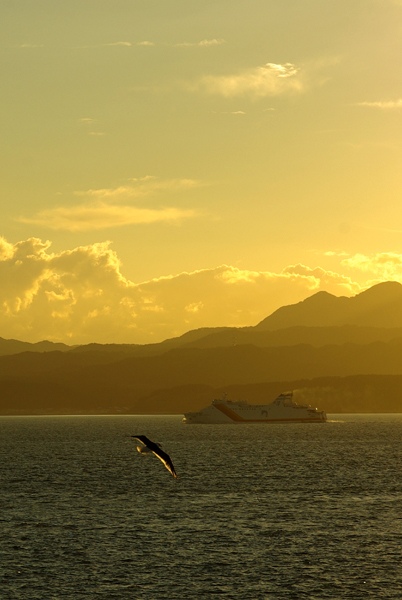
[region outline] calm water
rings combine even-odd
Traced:
[[[109,416],[105,417],[0,417],[1,482],[0,491],[0,599],[5,600],[107,599],[188,600],[204,598],[259,599],[400,599],[402,595],[402,415],[331,415],[327,424],[251,425],[182,425],[180,417]],[[157,458],[138,454],[135,441],[125,436],[132,433],[147,435],[170,453],[180,479],[175,481]]]

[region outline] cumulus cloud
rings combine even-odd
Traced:
[[[236,74],[217,76],[206,76],[201,79],[190,87],[194,90],[203,90],[211,94],[221,95],[227,97],[246,95],[251,95],[259,97],[269,96],[273,96],[289,92],[301,92],[304,87],[300,69],[291,63],[280,64],[270,63],[265,64],[265,65],[249,69]]]
[[[12,257],[14,253],[13,245],[9,243],[2,237],[0,237],[0,261],[4,261],[12,258]]]
[[[352,269],[372,274],[375,276],[380,276],[381,279],[390,279],[402,281],[402,254],[391,252],[386,252],[384,253],[377,253],[373,255],[356,254],[350,258],[342,260],[342,265],[346,266]]]
[[[343,289],[346,295],[350,295],[351,292],[358,293],[361,289],[360,285],[355,282],[349,277],[341,274],[326,270],[320,267],[311,268],[301,264],[297,264],[286,267],[282,272],[282,274],[295,275],[310,279],[312,283],[312,289],[323,289],[338,296],[340,289]]]
[[[384,110],[401,109],[402,107],[402,98],[399,99],[391,101],[384,101],[366,102],[362,102],[358,103],[358,106],[362,106],[382,109]]]
[[[3,239],[0,243],[0,317],[2,337],[36,341],[43,339],[59,340],[68,343],[150,343],[180,335],[191,329],[208,326],[240,326],[255,325],[282,305],[295,303],[322,289],[341,295],[350,295],[359,290],[357,285],[336,274],[299,265],[288,267],[279,273],[251,271],[223,265],[214,269],[206,269],[159,278],[137,284],[124,277],[118,257],[107,241],[56,253],[51,252],[51,242],[33,238],[13,244]]]
[[[131,179],[132,184],[113,188],[92,189],[74,193],[84,198],[83,203],[70,206],[60,206],[41,211],[33,216],[21,216],[17,221],[47,227],[54,230],[81,231],[88,231],[137,224],[149,224],[159,222],[178,222],[195,216],[195,211],[166,206],[153,207],[133,206],[127,203],[133,200],[151,196],[166,191],[175,192],[188,190],[200,184],[192,180],[170,180],[160,181],[150,175],[140,179]]]

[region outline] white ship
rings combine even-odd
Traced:
[[[220,400],[214,399],[211,405],[197,412],[184,413],[183,423],[190,424],[212,424],[235,423],[280,423],[291,422],[295,423],[302,422],[308,423],[313,422],[325,422],[327,419],[326,413],[308,405],[297,404],[293,399],[293,392],[287,392],[279,395],[272,403],[264,405],[251,405],[244,401],[231,401],[226,399],[226,395]]]

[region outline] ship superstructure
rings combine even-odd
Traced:
[[[227,399],[225,394],[221,400],[215,399],[212,401],[211,405],[197,412],[189,412],[184,414],[183,422],[187,424],[195,424],[202,423],[206,424],[235,423],[250,423],[255,422],[259,423],[312,422],[325,422],[327,419],[326,413],[310,406],[305,404],[297,404],[293,399],[293,391],[280,394],[271,404],[249,404],[245,401],[232,401]]]

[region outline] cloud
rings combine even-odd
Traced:
[[[89,117],[86,117],[78,119],[78,122],[83,124],[86,128],[88,135],[93,136],[104,136],[105,134],[104,132],[96,131],[88,131],[87,126],[96,124],[98,120]]]
[[[131,47],[134,45],[130,42],[124,41],[117,41],[119,42],[115,42],[95,45],[87,46],[82,46],[79,48],[91,48],[112,47]],[[142,42],[137,42],[133,44],[136,46],[155,46],[155,43],[150,41],[140,41]]]
[[[3,238],[0,242],[0,315],[3,337],[35,341],[43,339],[59,340],[68,343],[150,343],[180,335],[191,329],[209,326],[240,326],[255,325],[282,305],[296,303],[317,291],[324,289],[340,295],[350,295],[359,290],[358,286],[340,275],[300,265],[291,266],[278,273],[252,271],[225,265],[219,267],[163,277],[140,283],[131,282],[122,274],[120,260],[107,241],[55,253],[51,252],[51,242],[31,238],[12,245]]]
[[[96,230],[127,225],[140,224],[149,224],[159,222],[170,222],[177,221],[195,216],[192,210],[182,210],[170,207],[158,209],[139,208],[126,205],[114,205],[99,201],[90,203],[68,207],[59,207],[39,212],[34,218],[20,217],[19,222],[37,225],[55,230],[65,230],[75,232]]]
[[[14,250],[12,244],[10,244],[2,237],[0,237],[0,261],[3,261],[11,259],[14,253]]]
[[[237,74],[218,76],[205,76],[189,88],[193,90],[203,90],[208,93],[220,95],[227,97],[246,95],[251,95],[259,97],[272,96],[292,92],[301,92],[304,88],[300,69],[291,63],[280,64],[268,63],[263,66],[245,70]]]
[[[381,280],[390,279],[402,281],[402,254],[391,252],[386,252],[384,253],[377,253],[373,255],[366,255],[358,253],[347,259],[342,260],[341,264],[349,268],[363,272],[370,273],[374,276],[380,276]]]
[[[33,44],[25,43],[17,47],[24,48],[30,48],[28,49],[40,48],[44,47],[44,44]]]
[[[104,44],[106,46],[121,46],[130,47],[133,45],[129,42],[125,42],[121,41],[123,42],[119,42]]]
[[[140,178],[130,178],[129,181],[136,182],[143,182],[148,181],[155,180],[158,178],[155,176],[151,175],[147,175]],[[189,180],[184,180],[187,181]],[[180,179],[179,181],[181,181]]]
[[[75,232],[91,231],[128,225],[150,224],[160,222],[171,223],[194,217],[196,211],[166,206],[153,207],[153,208],[133,206],[127,203],[135,199],[145,198],[163,192],[175,192],[188,190],[201,184],[197,181],[184,179],[162,180],[150,176],[139,179],[132,179],[132,184],[114,188],[92,189],[82,192],[74,192],[85,199],[82,203],[71,206],[60,206],[41,211],[32,216],[21,216],[17,220],[23,223],[36,225],[55,230],[63,230]]]
[[[337,257],[342,256],[347,256],[348,254],[347,252],[343,251],[327,251],[322,254],[325,256],[333,256]]]
[[[210,40],[206,39],[199,42],[190,43],[188,42],[178,43],[174,45],[177,47],[208,47],[225,44],[226,42],[225,40],[221,39],[212,39]]]
[[[282,272],[283,275],[295,275],[305,277],[311,279],[313,285],[312,289],[319,288],[325,288],[325,290],[336,295],[339,291],[339,289],[343,289],[348,296],[351,293],[358,293],[361,289],[360,285],[355,282],[348,276],[330,271],[324,269],[320,267],[311,268],[301,264],[297,264],[286,267]]]
[[[245,115],[246,113],[246,112],[239,110],[237,111],[219,111],[219,113],[216,111],[211,111],[215,114],[220,114],[237,115]]]
[[[402,109],[402,98],[392,101],[387,101],[365,102],[361,102],[356,105],[361,106],[383,109],[382,110]]]
[[[119,186],[115,188],[110,188],[92,189],[85,191],[76,191],[75,195],[80,196],[95,197],[101,199],[110,199],[142,197],[153,195],[160,192],[169,191],[177,191],[193,189],[202,185],[199,181],[188,179],[180,179],[160,180],[152,175],[138,179],[134,178],[130,180],[134,183],[131,185]]]

